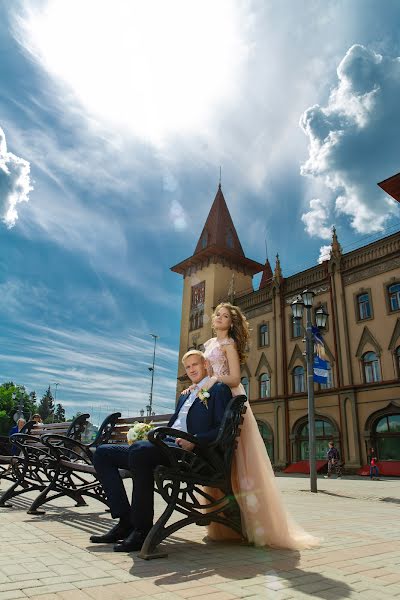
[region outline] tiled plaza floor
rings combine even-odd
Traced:
[[[15,499],[13,509],[0,509],[0,600],[29,597],[45,600],[159,599],[228,600],[238,598],[282,600],[306,598],[329,599],[354,598],[361,600],[376,600],[400,597],[400,480],[390,479],[372,482],[363,478],[319,480],[319,494],[311,494],[305,477],[277,477],[286,505],[295,518],[310,532],[323,538],[320,548],[299,552],[255,548],[238,544],[203,543],[204,529],[194,525],[179,532],[167,541],[169,555],[167,559],[144,561],[131,554],[112,553],[112,547],[89,544],[89,534],[107,530],[112,522],[100,503],[91,500],[88,507],[74,508],[69,500],[58,501],[48,507],[45,516],[30,516],[25,513],[30,499],[22,497]],[[6,490],[6,482],[1,482],[0,491]]]

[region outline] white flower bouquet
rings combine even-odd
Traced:
[[[148,432],[154,428],[154,425],[151,421],[150,423],[138,422],[134,422],[132,427],[128,430],[127,435],[127,440],[129,445],[130,445],[137,441],[146,440],[147,438]]]

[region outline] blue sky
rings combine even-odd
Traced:
[[[153,344],[150,332],[160,335],[156,358],[154,406],[158,413],[172,410],[177,366],[182,280],[168,269],[193,253],[217,188],[221,164],[223,191],[247,257],[264,262],[266,237],[270,259],[279,251],[284,276],[314,265],[329,243],[331,225],[335,224],[345,251],[399,229],[399,208],[375,184],[400,170],[400,6],[398,0],[354,0],[186,1],[65,0],[0,2],[0,381],[12,380],[42,395],[49,384],[59,383],[57,396],[69,413],[88,410],[96,421],[115,408],[134,415],[148,402]]]

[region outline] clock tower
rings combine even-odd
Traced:
[[[236,295],[252,291],[252,276],[263,270],[264,265],[245,257],[242,247],[223,195],[221,185],[219,185],[214,201],[192,256],[173,266],[171,270],[182,275],[184,279],[178,369],[178,395],[187,384],[188,379],[181,364],[181,358],[188,349],[194,347],[202,349],[204,342],[212,336],[211,317],[213,310],[220,302],[227,301],[233,302]]]

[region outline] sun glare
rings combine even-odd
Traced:
[[[39,6],[36,2],[26,2],[24,16],[19,19],[19,39],[51,75],[70,86],[79,100],[90,114],[123,128],[129,128],[134,134],[155,142],[163,140],[170,134],[202,131],[214,111],[222,106],[235,91],[246,50],[240,35],[240,17],[234,3],[228,0],[112,0],[50,0]]]

